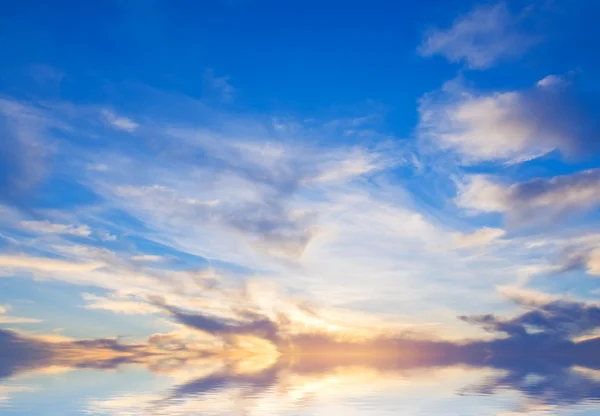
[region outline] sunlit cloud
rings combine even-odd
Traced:
[[[576,81],[553,76],[543,78],[535,86],[519,91],[503,91],[483,93],[470,90],[459,81],[448,81],[440,91],[426,94],[420,104],[420,121],[419,130],[423,139],[443,149],[455,152],[463,164],[475,164],[487,161],[517,163],[537,158],[555,150],[560,151],[565,158],[584,157],[597,145],[595,138],[600,130],[594,114],[594,103],[581,90]],[[551,82],[554,78],[563,82]]]
[[[486,245],[491,243],[495,240],[502,237],[506,233],[504,230],[495,228],[484,227],[477,230],[471,233],[461,233],[456,235],[455,238],[454,244],[456,248],[467,248],[469,247]]]

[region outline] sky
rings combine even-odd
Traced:
[[[192,349],[257,349],[309,348],[324,337],[335,344],[369,340],[385,349],[385,340],[426,340],[433,351],[452,349],[460,342],[473,348],[557,345],[576,346],[600,336],[600,58],[594,50],[600,4],[591,0],[477,1],[281,1],[257,0],[47,2],[26,0],[19,2],[0,1],[0,265],[0,344],[30,343],[38,364],[47,349],[68,364],[81,345],[103,357],[126,353],[134,362],[173,343]]]

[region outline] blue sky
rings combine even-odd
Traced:
[[[122,337],[136,341],[160,332],[189,337],[189,329],[156,303],[192,313],[243,322],[240,305],[260,317],[288,316],[289,333],[317,330],[360,331],[366,327],[396,328],[453,339],[496,336],[456,316],[490,314],[509,317],[557,301],[594,307],[600,288],[600,234],[598,228],[600,192],[598,104],[600,61],[594,50],[598,6],[594,1],[476,2],[469,1],[391,2],[282,2],[242,0],[238,1],[105,1],[92,3],[26,1],[1,5],[0,132],[0,245],[0,323],[25,334],[53,334],[71,338]],[[600,325],[577,322],[569,338],[592,336]],[[319,317],[302,310],[309,303]]]

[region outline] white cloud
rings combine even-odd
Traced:
[[[461,92],[439,100],[428,95],[422,102],[420,108],[421,118],[420,127],[423,135],[445,150],[455,151],[461,156],[464,163],[474,163],[482,161],[521,161],[537,157],[553,150],[555,146],[552,142],[541,140],[535,121],[522,118],[520,112],[520,93],[510,92],[487,95],[477,95],[466,92]]]
[[[160,262],[165,260],[164,256],[156,255],[143,254],[141,255],[136,255],[131,257],[132,260],[142,262]]]
[[[541,306],[560,299],[565,299],[558,296],[550,295],[550,294],[518,286],[501,286],[497,288],[499,293],[505,297],[523,306]]]
[[[537,86],[542,87],[551,87],[559,85],[565,82],[565,81],[562,77],[555,75],[548,75],[542,79],[537,82]]]
[[[105,109],[101,111],[106,123],[111,127],[116,129],[131,133],[135,131],[140,125],[128,117],[121,116],[116,114],[111,110]]]
[[[502,185],[496,183],[488,177],[483,175],[471,175],[464,183],[459,184],[458,191],[455,201],[458,206],[465,208],[475,213],[484,212],[503,212],[507,209],[506,188]]]
[[[153,154],[153,147],[137,152],[120,153],[118,149],[91,154],[82,148],[77,166],[95,166],[111,161],[108,169],[78,169],[80,183],[97,193],[102,203],[73,212],[70,222],[90,224],[119,234],[125,240],[145,239],[177,251],[202,257],[225,270],[234,269],[238,275],[256,275],[275,280],[301,297],[332,305],[398,314],[398,318],[424,325],[434,323],[436,328],[453,328],[452,304],[459,302],[474,308],[488,303],[487,289],[494,284],[508,284],[538,264],[507,239],[469,257],[453,250],[457,240],[463,245],[484,244],[500,237],[498,230],[465,234],[461,225],[447,220],[441,212],[412,196],[393,169],[408,159],[400,148],[346,144],[345,140],[322,140],[332,137],[332,130],[314,121],[291,120],[283,129],[273,127],[271,118],[262,121],[221,115],[217,128],[156,121],[152,126],[152,143],[169,150]],[[105,289],[109,294],[87,298],[88,307],[126,313],[141,313],[149,296],[163,295],[170,304],[219,316],[231,316],[240,304],[248,301],[232,283],[213,289],[214,278],[199,277],[191,271],[167,270],[168,263],[155,264],[147,257],[132,257],[132,251],[114,243],[118,253],[92,247],[99,242],[92,239],[77,246],[54,235],[38,237],[35,249],[49,254],[47,258],[30,255],[0,257],[0,267],[6,275],[24,271],[39,279],[46,278]],[[478,192],[465,190],[465,204],[481,208]],[[279,300],[266,296],[256,304],[268,309]],[[501,199],[485,208],[488,212],[505,208]],[[122,214],[141,227],[130,227],[114,215]],[[148,120],[149,116],[137,115],[135,119]],[[360,131],[362,121],[352,126]]]
[[[569,83],[557,82],[554,76],[544,78],[532,87],[524,90],[489,93],[479,93],[467,90],[458,81],[449,82],[439,91],[425,95],[421,101],[419,131],[421,137],[435,148],[456,153],[464,164],[473,164],[487,161],[516,163],[535,158],[558,149],[564,157],[583,156],[596,149],[599,130],[595,120],[586,109],[584,102],[573,90]]]
[[[10,400],[12,400],[14,395],[24,393],[30,394],[38,389],[32,386],[18,385],[2,385],[0,388],[0,409],[6,406]]]
[[[533,38],[523,33],[519,27],[520,21],[519,17],[512,15],[504,1],[496,4],[478,6],[465,15],[458,17],[449,28],[432,30],[427,34],[418,51],[425,56],[441,55],[452,62],[465,61],[468,67],[474,69],[488,68],[501,60],[518,57],[536,42]]]
[[[125,213],[149,229],[137,235],[174,249],[223,264],[232,264],[259,275],[271,278],[297,293],[333,305],[398,313],[421,323],[442,322],[452,329],[455,318],[445,309],[449,290],[453,293],[452,302],[464,298],[472,306],[487,302],[484,293],[489,284],[512,282],[537,263],[520,252],[497,258],[498,251],[511,244],[490,244],[488,249],[467,258],[454,250],[455,239],[461,228],[438,220],[438,212],[412,197],[393,173],[388,175],[387,169],[407,159],[396,149],[350,145],[318,146],[318,141],[324,134],[312,120],[307,127],[300,121],[279,141],[279,130],[252,120],[246,124],[234,118],[224,130],[169,125],[165,130],[155,127],[155,140],[163,137],[180,157],[176,159],[154,157],[152,163],[135,155],[97,154],[98,160],[111,160],[111,169],[103,172],[89,171],[84,181],[100,195],[107,206]],[[493,241],[492,233],[476,234],[475,242]],[[135,285],[128,293],[138,295],[150,292]],[[197,164],[195,158],[186,155],[203,154],[203,164]],[[173,288],[165,287],[163,292],[174,297]],[[415,307],[425,313],[413,319]],[[119,224],[113,221],[107,225],[118,230]],[[488,285],[483,285],[479,277],[484,274]],[[139,261],[137,266],[152,266]]]
[[[459,193],[454,201],[460,206],[478,212],[498,212],[507,213],[513,220],[550,218],[573,211],[584,211],[600,205],[600,169],[593,169],[569,175],[558,176],[550,178],[539,178],[520,183],[509,185],[498,184],[488,177],[479,175],[471,176],[466,184],[459,186]]]
[[[10,305],[0,305],[0,324],[22,324],[39,323],[43,321],[41,320],[32,318],[28,318],[15,316],[6,315],[10,309]]]
[[[484,227],[470,233],[459,233],[455,236],[454,245],[457,248],[466,248],[487,245],[506,234],[504,230],[496,228]]]
[[[104,263],[98,262],[87,262],[75,263],[65,260],[56,259],[41,257],[36,257],[25,255],[0,255],[0,269],[17,269],[53,273],[63,273],[76,274],[89,272],[102,267]]]
[[[322,171],[313,180],[316,182],[326,182],[345,181],[352,178],[361,176],[382,169],[391,163],[389,161],[385,161],[381,154],[373,153],[369,153],[361,150],[357,150],[348,154],[344,154],[338,159],[333,158],[329,161],[323,164]]]
[[[19,225],[23,228],[36,233],[59,234],[66,234],[76,236],[85,237],[90,236],[91,232],[90,228],[86,225],[74,225],[53,223],[46,220],[44,221],[21,221]]]
[[[116,241],[118,237],[116,235],[106,231],[103,231],[98,234],[100,239],[103,241]]]
[[[120,296],[115,294],[108,296],[99,296],[87,293],[82,294],[82,296],[87,303],[84,307],[87,309],[100,309],[127,315],[148,314],[160,313],[162,310],[148,303],[135,298],[134,296]]]

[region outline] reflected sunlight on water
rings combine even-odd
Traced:
[[[488,366],[407,364],[392,361],[356,359],[356,363],[342,362],[323,366],[323,361],[312,357],[284,357],[274,362],[239,359],[212,358],[201,359],[158,372],[152,372],[138,364],[128,364],[105,369],[49,367],[17,373],[5,379],[0,391],[1,413],[8,415],[103,415],[112,416],[257,415],[435,415],[439,414],[504,416],[524,414],[533,415],[595,415],[600,409],[600,373],[598,369],[579,366],[563,366],[558,363],[544,362],[521,366],[492,364]]]

